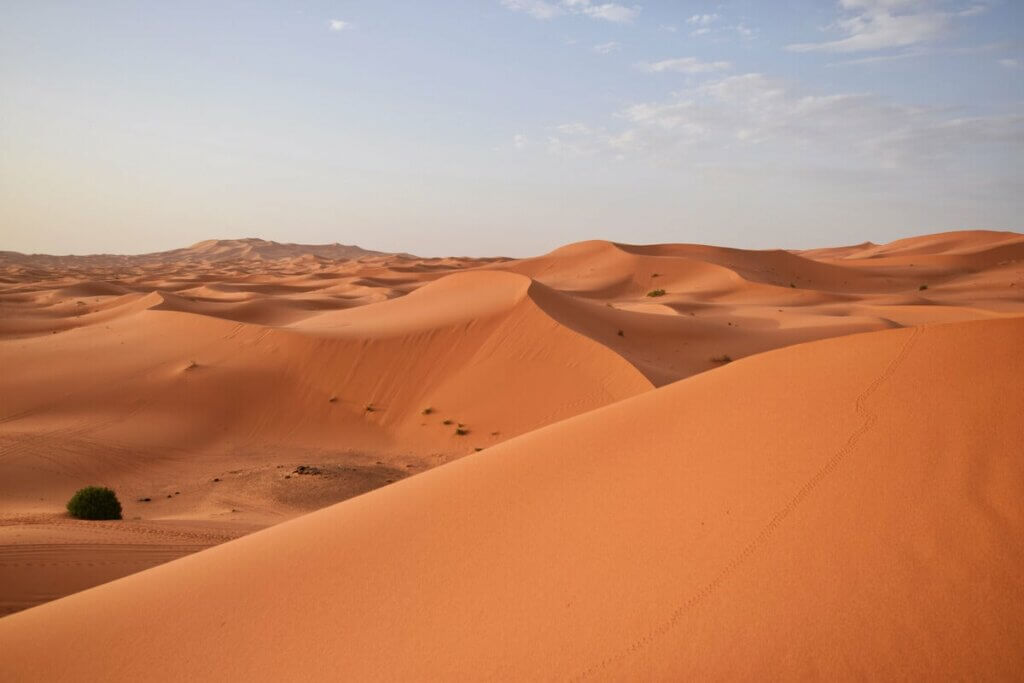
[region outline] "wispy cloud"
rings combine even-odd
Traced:
[[[957,14],[964,17],[975,16],[985,13],[990,9],[990,6],[986,4],[976,4],[959,11]]]
[[[987,54],[1003,51],[1019,49],[1020,43],[1012,41],[1001,41],[974,45],[956,46],[911,46],[897,51],[849,59],[828,63],[827,67],[879,64],[926,57],[947,56],[965,56]]]
[[[557,2],[550,2],[546,0],[501,0],[501,4],[509,9],[526,13],[538,19],[546,20],[565,15],[579,15],[616,23],[630,23],[640,14],[642,8],[638,5],[629,6],[617,3],[596,3],[591,0],[561,0]]]
[[[614,3],[607,3],[591,5],[589,0],[563,0],[569,3],[581,13],[593,18],[619,23],[627,23],[632,21],[639,15],[641,8],[637,5],[630,7]]]
[[[699,36],[706,35],[712,32],[711,26],[721,17],[717,14],[695,14],[687,19],[687,24],[697,28],[691,31],[691,36]]]
[[[743,23],[731,24],[722,24],[723,17],[716,13],[705,13],[691,15],[685,22],[692,28],[689,35],[696,37],[714,35],[718,37],[725,37],[731,34],[743,38],[753,38],[757,30]]]
[[[693,25],[706,27],[717,21],[721,17],[717,14],[695,14],[686,20],[688,24]]]
[[[1013,58],[1006,58],[1002,59],[999,59],[998,62],[1002,67],[1010,69],[1018,69],[1022,68],[1022,63],[1019,59]]]
[[[329,30],[337,32],[349,29],[352,27],[352,23],[337,19],[332,19],[328,21]]]
[[[912,48],[892,54],[874,55],[866,57],[861,57],[830,63],[826,65],[830,67],[837,66],[847,66],[877,64],[886,63],[928,56],[935,53],[929,50],[916,48]]]
[[[731,63],[727,61],[720,61],[706,62],[694,57],[683,57],[652,62],[642,62],[635,65],[642,71],[653,73],[671,72],[693,74],[710,73],[730,69]]]
[[[958,116],[948,110],[900,105],[870,93],[822,94],[804,91],[793,84],[756,73],[719,78],[676,93],[664,100],[637,103],[617,112],[615,118],[623,124],[616,130],[578,123],[557,127],[549,139],[548,149],[563,154],[607,154],[617,158],[654,156],[689,164],[716,163],[738,158],[752,163],[783,159],[799,165],[883,170],[914,168],[924,172],[939,172],[942,167],[956,167],[955,160],[989,149],[993,153],[1017,155],[1024,151],[1024,115]]]
[[[758,29],[750,27],[743,23],[739,23],[729,28],[743,38],[752,38],[756,36]]]
[[[609,54],[617,51],[621,49],[621,45],[617,42],[613,41],[599,44],[593,46],[594,51],[600,54]]]
[[[560,5],[542,0],[501,0],[502,4],[507,8],[516,11],[524,12],[538,19],[550,19],[565,13],[563,8]]]
[[[829,52],[849,52],[872,51],[910,46],[933,41],[945,34],[956,18],[974,16],[985,11],[987,6],[976,4],[954,11],[943,10],[935,0],[838,0],[842,16],[826,29],[838,31],[846,37],[824,42],[790,44],[788,50],[798,52],[824,51]]]

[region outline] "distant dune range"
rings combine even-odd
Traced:
[[[210,241],[175,251],[137,256],[54,257],[0,252],[0,613],[17,611],[187,554],[191,556],[0,621],[1,677],[230,678],[332,677],[369,678],[755,678],[765,670],[786,677],[1007,677],[1024,665],[1021,573],[1024,548],[1024,355],[1024,234],[971,231],[812,251],[752,251],[683,244],[637,246],[592,240],[529,259],[422,258],[336,245],[302,246],[251,240]],[[125,505],[125,522],[91,524],[67,519],[60,511],[74,489],[93,483],[115,487]]]

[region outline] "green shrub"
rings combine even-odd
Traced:
[[[113,490],[103,487],[88,486],[77,491],[67,503],[67,510],[71,516],[80,519],[101,520],[122,519],[122,508]]]
[[[656,289],[648,292],[646,296],[651,297],[658,297],[666,295],[666,290],[662,289]]]

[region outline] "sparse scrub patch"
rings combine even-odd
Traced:
[[[449,419],[447,419],[442,421],[442,424],[447,426],[453,424],[453,421]]]
[[[710,361],[717,363],[728,363],[732,361],[732,359],[728,354],[723,354],[723,355],[712,357]]]
[[[648,292],[646,296],[651,297],[658,297],[666,295],[666,290],[662,289],[655,289]]]
[[[923,291],[928,289],[928,285],[926,284],[921,284],[919,287],[919,291]]]
[[[434,411],[435,410],[431,407],[427,407],[422,410],[422,414],[425,415],[429,415],[433,413]]]
[[[114,520],[122,518],[122,507],[114,491],[105,487],[88,486],[77,491],[67,503],[67,510],[72,517],[80,519],[97,520]]]
[[[463,427],[459,427],[455,430],[455,434],[461,436],[467,435],[469,432],[469,430]]]

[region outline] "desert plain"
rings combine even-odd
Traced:
[[[686,244],[574,243],[533,258],[424,258],[337,245],[294,245],[257,240],[213,240],[177,250],[136,256],[0,256],[0,680],[501,680],[1016,679],[1024,665],[1024,234],[965,231],[814,250],[750,250]],[[75,489],[92,484],[113,487],[124,505],[123,521],[71,520],[63,507]]]

